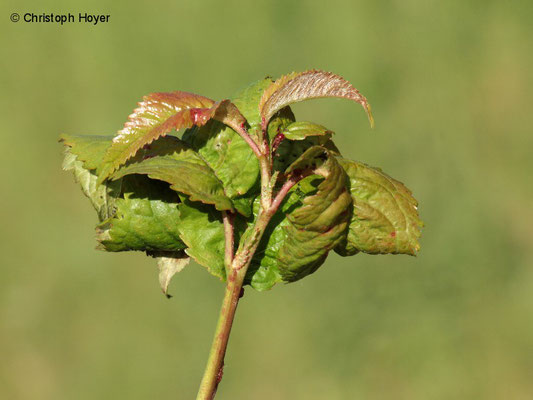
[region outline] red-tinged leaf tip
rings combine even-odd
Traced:
[[[374,127],[374,122],[367,99],[350,83],[338,75],[329,72],[317,70],[312,70],[299,73],[293,72],[293,73],[283,76],[271,84],[264,92],[259,104],[259,109],[262,119],[262,128],[265,129],[271,117],[280,109],[293,103],[316,98],[322,98],[333,97],[349,99],[362,105],[368,115],[371,126]]]
[[[129,117],[122,130],[118,132],[107,152],[100,170],[99,184],[106,179],[130,158],[134,156],[140,148],[173,130],[192,127],[197,122],[203,122],[203,115],[201,109],[209,109],[214,105],[214,101],[206,97],[191,93],[179,91],[165,93],[154,93],[144,97],[143,100]],[[190,109],[197,110],[191,114]]]

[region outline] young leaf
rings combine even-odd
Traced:
[[[328,150],[320,146],[316,146],[309,149],[287,169],[286,173],[308,170],[314,174],[304,179],[293,189],[280,210],[273,218],[271,231],[267,231],[251,267],[248,280],[253,287],[259,290],[269,289],[276,281],[292,282],[316,271],[325,260],[330,250],[337,246],[345,237],[352,205],[352,200],[346,186],[347,180],[345,172]]]
[[[247,123],[246,119],[241,113],[235,104],[234,104],[228,99],[221,101],[216,103],[206,114],[208,118],[212,118],[223,123],[228,126],[235,130],[237,130]],[[196,124],[199,126],[205,125],[205,123],[200,124]]]
[[[195,124],[205,124],[206,120],[205,110],[196,110],[210,108],[214,105],[214,101],[200,95],[179,91],[168,93],[155,93],[144,97],[138,108],[130,116],[124,127],[113,140],[112,144],[108,150],[103,163],[99,171],[99,182],[103,182],[119,167],[136,154],[139,149],[171,131],[183,128],[189,128]]]
[[[354,205],[353,215],[350,224],[346,241],[338,246],[335,251],[342,255],[352,255],[360,251],[372,254],[404,254],[415,255],[419,248],[420,227],[424,226],[418,215],[417,208],[417,202],[413,197],[411,192],[400,182],[395,180],[384,173],[380,169],[371,167],[363,163],[347,160],[339,157],[338,161],[345,170],[349,178],[350,190]]]
[[[334,133],[323,126],[305,121],[299,121],[291,124],[286,127],[282,132],[285,138],[291,140],[303,140],[307,137],[312,136],[328,136],[328,138]]]
[[[336,155],[340,153],[331,140],[331,134],[328,133],[322,136],[309,136],[301,140],[282,140],[275,152],[273,156],[273,169],[277,171],[284,171],[302,155],[307,150],[314,146],[324,146],[331,154]]]
[[[293,103],[316,98],[335,97],[349,99],[361,104],[367,113],[371,124],[373,127],[373,120],[369,104],[364,96],[347,81],[341,77],[332,73],[318,70],[311,70],[300,73],[293,73],[283,76],[270,85],[264,92],[259,104],[259,109],[262,121],[262,130],[266,128],[271,117],[279,110]]]
[[[123,196],[115,200],[116,210],[115,215],[97,226],[97,239],[99,243],[98,249],[115,252],[132,250],[145,251],[182,251],[185,247],[179,236],[179,215],[178,206],[180,202],[177,193],[169,189],[168,184],[154,180],[142,175],[130,175],[122,178],[122,188]]]
[[[114,180],[130,174],[146,174],[151,178],[161,180],[170,184],[172,189],[178,192],[189,195],[189,199],[193,201],[200,201],[207,204],[213,204],[219,210],[233,210],[232,201],[224,194],[224,188],[212,169],[184,142],[174,137],[169,136],[155,142],[145,151],[137,156],[120,169],[113,176]]]
[[[186,131],[182,139],[192,146],[215,172],[223,184],[226,194],[234,203],[235,209],[244,216],[250,216],[252,202],[259,190],[259,164],[253,152],[243,139],[232,129],[216,121],[212,121],[201,127],[196,126]],[[271,79],[267,78],[254,83],[235,95],[232,101],[246,120],[249,126],[248,132],[254,137],[258,138],[260,133],[260,116],[258,110],[258,103],[266,87],[272,83]],[[289,108],[282,110],[274,116],[269,127],[269,133],[272,129],[272,136],[295,120]],[[234,126],[218,115],[214,119],[218,118],[230,126]]]

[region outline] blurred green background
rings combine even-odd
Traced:
[[[367,96],[375,111],[376,129],[370,130],[362,108],[345,101],[322,100],[294,106],[297,118],[314,120],[337,132],[336,142],[346,156],[380,167],[414,191],[425,226],[419,257],[360,255],[345,259],[333,254],[317,273],[292,285],[279,285],[264,294],[248,289],[238,311],[218,399],[533,399],[533,295],[532,184],[533,3],[525,1],[283,1],[255,2],[189,0],[148,2],[60,1],[6,1],[0,5],[1,122],[0,279],[0,399],[194,399],[208,353],[224,286],[196,264],[188,266],[171,285],[172,301],[160,294],[154,262],[141,254],[109,254],[94,250],[95,213],[70,174],[61,171],[60,133],[109,134],[118,131],[141,96],[156,91],[187,90],[220,100],[259,78],[312,68],[328,69],[345,77]],[[100,13],[112,15],[108,24],[32,24],[9,21],[11,12]]]

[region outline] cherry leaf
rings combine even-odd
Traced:
[[[287,169],[286,173],[305,172],[312,174],[299,182],[290,192],[271,222],[253,260],[246,281],[259,291],[269,289],[276,282],[294,282],[316,271],[324,262],[329,252],[345,240],[346,233],[351,214],[352,200],[348,191],[346,173],[332,154],[323,146],[314,146],[307,150]]]
[[[139,106],[130,116],[123,129],[114,137],[113,142],[106,154],[99,172],[99,184],[106,179],[123,164],[137,153],[139,149],[171,131],[191,127],[196,124],[204,125],[207,119],[205,108],[209,109],[214,105],[214,101],[208,98],[187,92],[177,91],[168,93],[156,93],[145,96]]]
[[[119,179],[126,175],[137,174],[147,175],[151,178],[167,182],[171,185],[171,189],[181,193],[189,195],[189,200],[198,201],[208,204],[213,204],[219,210],[228,210],[233,211],[232,201],[226,196],[222,184],[213,171],[189,145],[174,136],[168,136],[155,141],[148,149],[144,149],[135,157],[113,175],[112,179]]]
[[[371,254],[404,254],[415,255],[420,247],[418,240],[420,236],[420,229],[423,225],[417,211],[417,202],[412,195],[411,191],[400,182],[392,178],[379,169],[371,167],[363,163],[344,159],[339,157],[338,160],[346,172],[349,178],[350,191],[354,207],[346,241],[337,247],[335,251],[344,256],[353,255],[360,251]]]
[[[303,140],[307,137],[312,136],[328,136],[328,138],[334,133],[321,125],[310,122],[304,121],[299,121],[291,124],[286,127],[282,132],[285,138],[291,140]]]
[[[309,99],[333,97],[349,99],[361,104],[367,113],[371,126],[373,126],[373,118],[371,112],[370,106],[365,97],[351,84],[343,78],[333,73],[317,70],[311,70],[299,73],[294,72],[290,74],[283,76],[271,84],[264,92],[259,105],[259,109],[262,120],[262,129],[265,130],[271,117],[279,110],[291,104]]]

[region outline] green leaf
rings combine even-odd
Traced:
[[[138,108],[131,114],[123,129],[117,134],[107,152],[99,172],[99,182],[103,182],[119,167],[136,154],[139,149],[171,131],[183,128],[189,128],[195,124],[206,124],[205,110],[195,110],[209,108],[214,105],[214,101],[205,97],[187,92],[176,91],[169,93],[154,93],[144,97]]]
[[[185,143],[177,138],[168,136],[155,142],[141,154],[133,159],[125,166],[121,168],[112,176],[114,180],[130,174],[146,174],[151,178],[161,180],[170,184],[173,190],[189,195],[189,200],[198,201],[208,204],[213,204],[219,210],[233,210],[232,201],[224,194],[224,188],[212,169],[200,158],[198,154]]]
[[[338,160],[348,175],[351,195],[353,200],[354,208],[346,241],[334,249],[341,255],[353,255],[359,251],[372,254],[404,254],[415,255],[420,247],[418,240],[420,236],[420,230],[423,224],[418,215],[417,208],[417,202],[410,191],[400,182],[393,179],[380,170],[359,162],[347,160],[339,157]]]
[[[341,77],[332,73],[318,70],[312,70],[299,73],[294,72],[290,74],[283,76],[270,85],[264,92],[259,104],[259,109],[262,120],[262,128],[266,127],[271,117],[279,110],[293,103],[316,98],[334,97],[352,100],[362,105],[368,115],[371,124],[373,127],[373,120],[369,104],[364,96],[347,81]]]
[[[199,264],[207,268],[211,274],[225,280],[226,275],[224,263],[225,247],[225,243],[224,230],[221,213],[212,207],[196,202],[192,202],[184,196],[181,197],[182,202],[179,207],[179,230],[180,236],[187,248],[185,252]]]
[[[269,76],[267,78],[254,82],[236,94],[233,98],[234,103],[247,120],[249,127],[248,131],[252,137],[260,138],[261,128],[261,118],[258,107],[259,102],[265,89],[271,85],[273,81]]]
[[[235,209],[244,216],[249,216],[253,199],[259,191],[259,181],[260,173],[259,164],[253,152],[248,145],[233,129],[216,121],[211,121],[200,127],[195,126],[185,132],[182,139],[192,146],[215,172],[217,176],[222,182],[227,196],[233,200]],[[264,91],[272,82],[269,77],[254,83],[235,95],[232,101],[246,120],[249,126],[248,131],[252,137],[258,138],[261,131],[261,120],[258,108],[259,102]],[[273,137],[293,121],[294,117],[290,109],[286,108],[277,113],[272,120],[269,129],[269,136]]]
[[[84,194],[89,198],[98,215],[99,221],[102,221],[112,216],[115,211],[115,199],[119,196],[121,187],[121,181],[109,182],[104,185],[97,185],[97,175],[91,170],[94,169],[110,141],[109,137],[91,136],[86,137],[63,135],[60,140],[65,144],[65,156],[63,164],[63,169],[67,171],[72,171],[76,180],[80,185]]]
[[[172,191],[166,183],[150,179],[143,175],[130,175],[122,178],[122,197],[115,200],[116,211],[115,215],[105,221],[97,227],[97,239],[100,243],[98,248],[112,252],[133,250],[144,251],[182,251],[185,247],[179,236],[179,230],[178,226],[180,222],[178,207],[180,201],[176,192]]]
[[[234,130],[217,121],[211,121],[201,128],[193,128],[185,132],[182,139],[189,144],[215,173],[218,179],[222,182],[225,193],[231,200],[247,194],[254,186],[258,185],[259,173],[259,165],[257,159],[248,145]],[[236,203],[235,207],[241,213],[245,213],[250,207],[245,204]]]
[[[284,171],[302,155],[307,150],[314,146],[322,146],[329,150],[331,154],[339,154],[338,150],[335,146],[330,138],[330,133],[323,136],[309,136],[302,140],[282,140],[275,152],[273,158],[273,169],[276,171]]]
[[[190,260],[183,252],[153,252],[148,254],[156,259],[159,272],[159,281],[163,294],[168,298],[172,297],[168,292],[168,287],[173,276],[183,270]]]
[[[300,121],[289,124],[282,132],[286,139],[293,140],[302,140],[310,136],[328,136],[328,139],[334,133],[321,125],[315,124],[311,122],[301,121]]]
[[[83,168],[90,170],[96,170],[102,162],[104,156],[108,148],[112,142],[113,136],[87,135],[70,135],[64,134],[60,136],[59,142],[64,144],[68,148],[70,153],[76,155],[79,161],[83,162]]]
[[[251,266],[248,282],[258,290],[266,290],[278,281],[290,282],[298,280],[316,271],[325,260],[330,250],[337,246],[345,237],[353,201],[347,189],[347,176],[335,158],[324,147],[316,146],[308,150],[287,169],[287,173],[309,169],[313,175],[306,178],[293,188],[279,211],[273,218],[272,225],[266,233]]]

